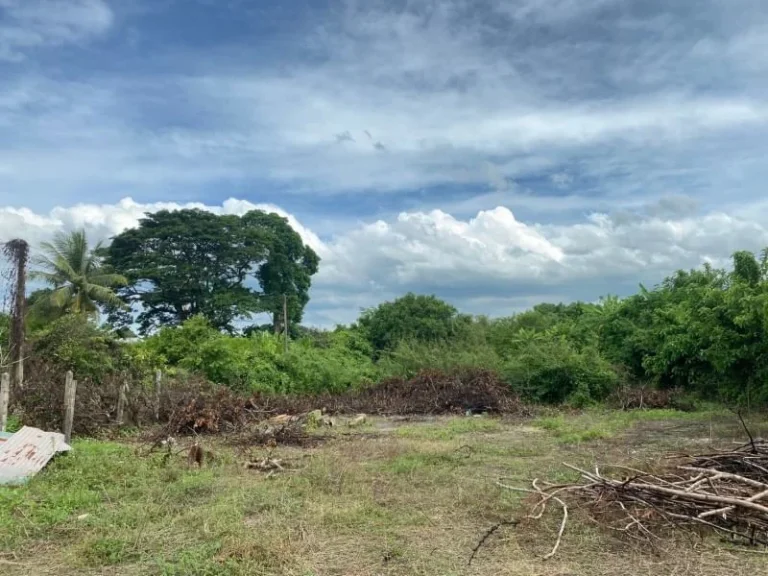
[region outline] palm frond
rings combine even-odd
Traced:
[[[121,306],[125,306],[123,300],[107,287],[94,284],[89,284],[84,291],[88,298],[97,303],[105,305]]]
[[[88,256],[84,266],[85,273],[90,274],[98,274],[102,264],[102,258],[100,255],[100,251],[104,242],[99,241],[88,253]]]
[[[98,273],[95,275],[87,277],[90,284],[107,287],[120,286],[124,286],[128,284],[128,279],[119,274],[109,273]]]
[[[65,309],[71,304],[73,293],[73,286],[69,285],[65,285],[55,290],[51,293],[50,300],[53,306],[59,309]]]
[[[40,270],[33,270],[28,273],[28,277],[32,280],[37,281],[42,281],[52,285],[55,285],[60,282],[58,274],[54,273],[47,272]]]
[[[124,302],[112,291],[112,287],[125,286],[129,281],[122,275],[109,272],[102,265],[99,254],[100,242],[90,251],[85,231],[81,229],[68,233],[58,233],[51,242],[41,244],[41,254],[36,256],[33,260],[38,269],[31,273],[31,277],[43,281],[55,287],[48,300],[51,306],[57,309],[86,314],[98,314],[100,305],[125,306]]]
[[[65,256],[60,254],[51,245],[48,251],[44,243],[41,247],[44,253],[36,255],[32,258],[32,263],[36,266],[48,271],[48,272],[56,274],[65,279],[75,276],[77,273]]]

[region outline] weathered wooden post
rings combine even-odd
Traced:
[[[284,352],[287,353],[288,349],[288,340],[289,328],[288,323],[287,300],[287,296],[283,293],[283,317],[284,339]]]
[[[64,423],[63,430],[66,443],[70,443],[73,425],[76,391],[77,382],[73,378],[73,374],[71,370],[66,373],[65,386],[65,396],[64,394],[65,408]]]
[[[128,386],[127,382],[120,385],[118,400],[116,411],[116,421],[118,426],[123,425],[124,416],[124,412],[125,406],[127,399],[127,392]]]
[[[8,415],[8,410],[10,387],[10,377],[9,373],[5,372],[0,376],[0,432],[6,431]]]
[[[159,421],[160,417],[161,397],[162,371],[158,369],[155,373],[155,391],[154,414],[155,420]]]

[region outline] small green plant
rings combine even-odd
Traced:
[[[14,414],[10,414],[8,418],[6,425],[6,431],[10,433],[16,432],[24,425],[20,417]]]
[[[81,546],[79,555],[86,565],[98,567],[116,565],[136,559],[138,555],[133,547],[132,543],[118,538],[102,537],[94,538],[96,539],[84,541]]]

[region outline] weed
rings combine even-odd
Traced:
[[[83,542],[79,548],[78,555],[86,565],[95,567],[115,565],[135,559],[138,557],[132,542],[117,538],[103,537],[98,537]]]

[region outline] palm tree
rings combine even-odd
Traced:
[[[124,302],[116,295],[112,288],[127,285],[127,279],[121,275],[108,272],[103,265],[99,253],[101,242],[90,250],[84,229],[67,233],[58,233],[50,243],[46,242],[41,244],[41,254],[34,258],[33,262],[39,269],[30,273],[33,279],[42,280],[52,287],[47,296],[38,300],[33,306],[51,309],[59,314],[70,312],[94,316],[98,315],[99,305],[125,306]]]

